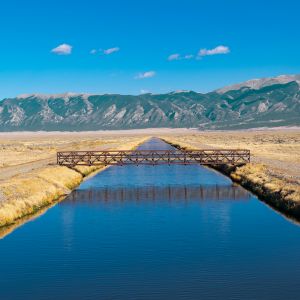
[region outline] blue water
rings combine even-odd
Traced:
[[[277,213],[242,188],[234,185],[229,179],[214,171],[198,166],[165,166],[134,166],[112,167],[86,181],[64,201],[49,210],[41,217],[24,225],[0,241],[0,299],[193,299],[298,299],[300,290],[300,228]],[[140,148],[147,149],[169,149],[170,145],[154,139]]]

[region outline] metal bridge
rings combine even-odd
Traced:
[[[177,164],[188,165],[192,164],[211,165],[220,165],[224,164],[237,165],[242,165],[250,162],[250,150],[238,149],[212,149],[210,150],[133,150],[111,151],[71,151],[57,152],[57,164],[70,167],[79,166],[118,165],[118,166],[129,165],[146,165]]]

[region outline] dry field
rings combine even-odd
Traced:
[[[18,219],[27,215],[32,214],[44,207],[51,204],[70,192],[73,188],[80,184],[84,177],[95,171],[102,169],[104,167],[79,167],[74,170],[64,167],[55,165],[56,151],[61,150],[79,150],[130,149],[134,148],[144,141],[148,137],[138,134],[134,135],[124,134],[109,136],[105,133],[86,133],[26,133],[0,134],[0,227],[6,225],[15,223]]]
[[[225,167],[221,169],[233,179],[257,194],[268,203],[289,214],[300,217],[300,129],[291,130],[286,128],[285,130],[234,131],[202,132],[182,135],[166,135],[162,136],[165,140],[184,148],[222,148],[227,149],[231,148],[250,149],[252,157],[252,163],[245,166],[236,168]]]
[[[122,136],[123,135],[109,136],[100,132],[90,133],[85,133],[0,133],[0,168],[19,165],[47,159],[51,159],[55,163],[55,156],[57,151],[70,150],[81,150],[85,149],[94,150],[101,150],[113,148],[130,147],[132,143],[134,144],[141,137],[139,136],[128,135]]]
[[[191,148],[222,148],[227,149],[231,148],[250,149],[253,163],[258,163],[266,165],[270,171],[272,171],[281,177],[291,180],[296,181],[300,184],[300,130],[281,130],[277,131],[273,130],[268,130],[266,131],[255,131],[203,132],[197,134],[181,135],[165,135],[164,138],[173,140],[183,146]]]

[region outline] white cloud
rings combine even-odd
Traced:
[[[183,60],[188,60],[194,58],[194,55],[190,54],[185,55],[181,56],[180,54],[176,53],[177,54],[173,54],[168,57],[168,61]]]
[[[67,44],[62,44],[60,45],[55,48],[51,50],[51,52],[59,55],[70,55],[72,52],[72,46]]]
[[[145,89],[141,89],[140,92],[140,94],[146,94],[150,93],[150,91]]]
[[[190,54],[186,55],[185,54],[184,59],[186,59],[188,60],[194,58],[194,55]]]
[[[137,74],[139,75],[134,78],[138,79],[142,79],[151,78],[155,76],[156,74],[156,72],[154,71],[148,71],[143,73]]]
[[[179,60],[180,58],[180,54],[176,53],[177,54],[173,54],[168,57],[169,62],[170,61]]]
[[[207,49],[205,48],[200,50],[198,54],[200,56],[206,56],[222,54],[226,54],[230,53],[230,51],[229,47],[221,45],[215,48],[211,49]]]
[[[115,48],[111,48],[104,50],[103,49],[103,53],[106,55],[109,55],[116,52],[120,51],[120,48],[118,47],[113,47]]]
[[[212,49],[208,49],[204,48],[200,49],[197,55],[189,54],[182,55],[178,53],[172,54],[168,57],[168,61],[188,60],[194,59],[199,60],[203,58],[205,56],[209,56],[221,54],[226,54],[230,53],[230,48],[226,46],[220,45]]]
[[[96,54],[97,52],[97,50],[96,49],[92,49],[90,52],[90,54]]]

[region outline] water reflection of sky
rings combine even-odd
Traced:
[[[179,185],[230,185],[232,180],[210,169],[196,165],[171,165],[145,166],[141,165],[139,166],[113,166],[109,168],[81,184],[79,189],[99,188],[103,187],[126,186],[136,187],[141,186],[156,186]],[[142,150],[158,149],[165,150],[174,150],[173,147],[157,139],[153,139],[138,148]]]
[[[99,188],[103,187],[126,186],[138,187],[139,186],[156,186],[179,185],[231,185],[232,183],[230,179],[213,171],[203,167],[195,165],[186,166],[182,165],[162,165],[158,166],[128,166],[124,167],[118,166],[114,166],[109,168],[90,179],[80,185],[79,189]]]

